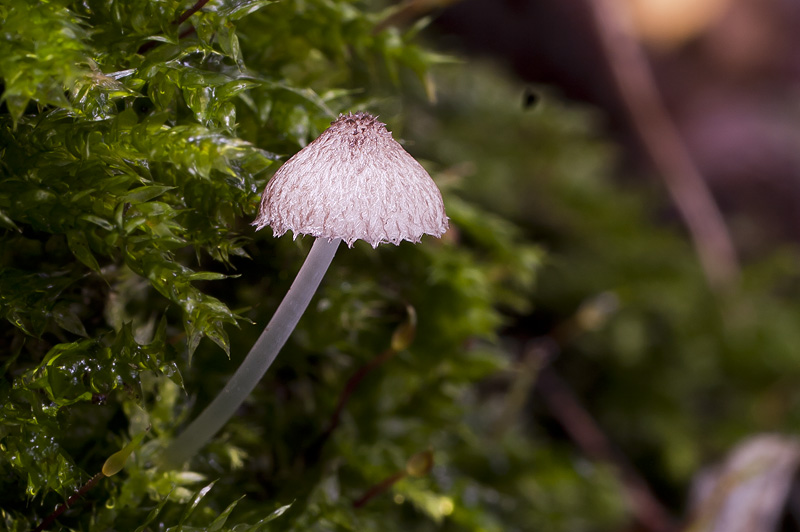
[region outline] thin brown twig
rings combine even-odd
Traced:
[[[394,484],[408,475],[407,471],[403,470],[388,477],[372,487],[359,498],[353,502],[353,507],[357,509],[363,506],[378,495],[382,494]]]
[[[171,24],[176,26],[181,24],[207,4],[210,0],[197,0],[193,6],[182,13],[177,19],[173,20]],[[150,50],[160,43],[157,41],[148,41],[140,46],[140,47],[136,53],[143,54]],[[179,35],[179,38],[183,38],[196,31],[193,26],[185,30]]]
[[[550,412],[564,428],[570,437],[588,458],[614,465],[637,522],[652,532],[666,532],[675,530],[674,519],[652,492],[644,478],[640,476],[633,466],[614,446],[568,386],[549,364],[560,351],[559,337],[563,340],[579,333],[579,328],[564,324],[549,335],[533,339],[523,347],[519,372],[510,384],[508,404],[495,427],[494,436],[498,439],[511,425],[511,420],[518,415],[524,403],[521,398],[526,397],[531,389],[536,389]]]
[[[509,416],[517,414],[522,403],[516,394],[528,395],[528,390],[535,387],[550,412],[564,428],[572,440],[588,458],[610,464],[614,467],[637,522],[651,532],[666,532],[675,530],[674,519],[653,493],[644,479],[622,453],[617,450],[598,424],[580,402],[567,383],[561,379],[551,364],[564,346],[582,334],[601,326],[616,309],[616,301],[610,294],[602,293],[583,301],[573,316],[555,326],[549,334],[528,340],[521,347],[522,372],[528,371],[530,375],[518,374],[510,385],[508,412]]]
[[[342,412],[352,394],[363,379],[368,374],[373,370],[384,363],[398,353],[393,349],[389,348],[376,357],[360,367],[348,380],[338,400],[337,405],[330,421],[328,428],[325,432],[330,433],[338,426]]]
[[[341,421],[341,415],[349,399],[364,378],[372,371],[385,363],[401,351],[407,348],[413,341],[416,331],[416,312],[412,306],[406,305],[407,319],[396,328],[392,335],[390,346],[380,354],[358,368],[356,372],[349,378],[340,394],[335,408],[324,431],[305,449],[303,456],[306,461],[316,461],[322,448]]]
[[[572,439],[589,458],[612,464],[617,468],[619,477],[635,518],[643,527],[653,532],[669,532],[676,529],[675,520],[652,492],[647,483],[622,454],[617,451],[597,423],[579,401],[566,382],[562,380],[552,367],[546,367],[539,370],[537,389],[549,410],[564,428]]]
[[[665,105],[644,52],[625,24],[624,3],[607,0],[585,0],[597,28],[601,46],[607,59],[611,73],[631,121],[643,145],[663,179],[668,192],[688,229],[709,284],[715,289],[724,289],[734,284],[739,274],[739,265],[734,245],[723,217]]]
[[[437,9],[442,9],[462,0],[407,0],[402,3],[384,19],[377,23],[372,32],[373,34],[377,34],[389,27],[406,25],[412,23],[433,11]]]
[[[77,501],[81,497],[99,482],[99,481],[106,476],[101,472],[94,476],[78,490],[78,491],[68,498],[66,502],[60,505],[37,526],[32,532],[42,532],[52,525],[55,520],[59,517]]]
[[[494,439],[499,440],[505,435],[519,417],[531,392],[535,388],[539,373],[543,367],[547,365],[558,350],[558,345],[550,336],[532,339],[522,347],[519,360],[514,369],[503,409],[494,422],[491,433]]]
[[[179,25],[186,21],[190,17],[204,7],[210,0],[197,0],[197,2],[190,8],[183,12],[184,13],[171,24],[175,25]]]
[[[388,348],[379,355],[360,367],[348,380],[339,396],[336,407],[330,418],[326,428],[314,441],[307,449],[304,456],[308,459],[316,456],[338,426],[341,420],[341,415],[349,399],[364,378],[372,371],[389,360],[398,353],[395,349]]]

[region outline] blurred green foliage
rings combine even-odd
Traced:
[[[796,248],[790,245],[745,264],[740,284],[718,295],[708,288],[678,217],[663,200],[667,195],[650,181],[634,183],[631,175],[623,188],[615,171],[615,149],[593,132],[602,130],[602,116],[592,111],[564,105],[547,87],[534,88],[542,96],[539,106],[523,111],[524,86],[504,81],[494,68],[474,64],[471,70],[454,69],[439,72],[440,100],[434,107],[419,99],[407,100],[406,113],[423,116],[406,132],[421,145],[420,154],[440,164],[457,182],[462,197],[512,220],[524,233],[548,250],[547,265],[539,271],[534,311],[504,333],[520,351],[529,338],[548,337],[558,340],[558,354],[551,364],[566,378],[609,437],[651,482],[669,508],[682,512],[693,475],[751,433],[778,431],[794,433],[798,430],[800,361],[798,320],[800,316],[799,258]],[[552,425],[553,416],[536,403],[529,409],[525,432],[549,448],[574,449]]]
[[[576,531],[615,530],[631,515],[613,466],[587,460],[530,394],[536,378],[522,354],[526,345],[549,335],[559,340],[559,355],[551,364],[569,380],[600,423],[675,509],[696,469],[748,432],[794,429],[797,422],[796,256],[790,251],[748,267],[739,289],[720,297],[708,292],[690,247],[654,191],[625,192],[611,181],[615,150],[598,134],[600,118],[546,93],[536,109],[523,109],[521,91],[492,68],[456,64],[416,43],[422,26],[375,29],[388,14],[369,3],[346,0],[213,0],[179,24],[192,2],[170,0],[0,1],[0,102],[0,521],[9,531],[31,530],[102,468],[105,460],[150,429],[122,472],[104,479],[58,519],[56,526],[71,530],[375,530]],[[321,132],[340,111],[375,111],[428,167],[442,189],[452,229],[443,239],[374,249],[362,243],[340,251],[311,307],[261,385],[219,436],[181,471],[158,471],[154,464],[170,438],[218,392],[268,321],[310,246],[308,239],[274,239],[249,227],[275,162],[291,155]],[[394,349],[355,386],[334,429],[326,433],[349,378],[389,349]]]

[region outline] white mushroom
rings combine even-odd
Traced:
[[[204,411],[169,445],[161,460],[162,466],[171,467],[178,466],[196,453],[228,420],[260,381],[295,327],[322,279],[341,241],[350,246],[360,238],[375,247],[381,243],[419,242],[424,233],[439,237],[448,229],[448,222],[440,192],[424,168],[395,141],[382,123],[369,113],[359,112],[341,116],[316,139],[291,158],[276,172],[264,191],[259,214],[253,224],[259,229],[269,225],[277,238],[288,231],[317,237],[295,280],[267,326],[231,379]]]

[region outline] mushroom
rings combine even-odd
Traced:
[[[232,416],[264,375],[293,330],[317,289],[342,240],[350,247],[360,238],[375,247],[381,243],[419,242],[424,233],[439,237],[449,228],[440,191],[424,168],[394,140],[384,124],[368,113],[359,112],[340,116],[316,139],[288,160],[276,173],[265,188],[259,214],[253,224],[258,230],[270,225],[276,238],[291,230],[295,239],[300,234],[313,235],[316,239],[295,280],[267,326],[233,376],[223,389],[197,418],[169,446],[162,457],[162,465],[178,466],[195,454]]]

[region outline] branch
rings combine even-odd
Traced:
[[[102,471],[94,476],[75,493],[68,498],[66,502],[60,505],[37,526],[32,532],[42,532],[51,526],[55,520],[59,517],[77,501],[81,497],[99,482],[103,478],[106,476]]]
[[[353,502],[353,507],[357,509],[363,506],[372,499],[388,490],[393,485],[400,480],[407,477],[423,477],[429,474],[434,464],[433,450],[429,450],[417,453],[409,458],[404,469],[397,472],[371,487],[359,498]]]
[[[535,386],[549,411],[563,427],[571,439],[588,458],[613,465],[636,521],[651,532],[667,532],[675,529],[673,518],[652,492],[644,479],[622,453],[617,450],[598,424],[580,402],[567,383],[561,379],[549,363],[557,357],[563,346],[582,334],[602,326],[617,309],[616,297],[608,293],[601,293],[584,301],[572,317],[557,325],[549,334],[531,339],[522,346],[519,369],[511,384],[506,409],[495,428],[500,431],[505,431],[519,414],[530,389]]]
[[[431,12],[438,9],[444,9],[450,5],[462,1],[460,0],[406,0],[393,9],[388,16],[376,24],[372,31],[373,35],[377,34],[386,29],[393,26],[404,26],[412,23],[429,14]]]
[[[188,9],[177,19],[171,24],[175,25],[179,25],[186,21],[190,17],[204,7],[210,0],[198,0],[192,7]]]
[[[552,367],[540,369],[537,386],[544,403],[585,455],[594,460],[612,464],[617,468],[619,477],[636,519],[643,527],[653,532],[668,532],[676,529],[673,518],[651,491],[647,483],[621,453],[617,452],[610,441],[592,417],[584,408],[566,382],[561,379]]]
[[[172,21],[172,25],[179,25],[186,21],[190,17],[204,7],[210,0],[197,0],[197,2],[190,8],[185,11],[176,19]],[[140,46],[137,52],[139,54],[143,54],[160,44],[158,41],[149,41]],[[195,31],[195,27],[191,27],[182,32],[179,36],[179,38],[183,38],[189,35]]]
[[[335,409],[329,420],[327,427],[309,446],[304,453],[305,458],[307,462],[313,462],[319,454],[323,446],[328,440],[335,429],[339,426],[342,413],[350,397],[364,378],[375,369],[396,355],[398,351],[392,348],[388,348],[382,353],[359,368],[348,380],[338,399]]]
[[[600,42],[623,104],[643,145],[663,179],[670,195],[690,233],[709,284],[715,289],[724,289],[735,283],[739,273],[739,266],[734,245],[723,217],[665,106],[643,50],[627,28],[623,19],[624,4],[610,0],[585,0],[597,28]]]
[[[407,475],[406,471],[399,471],[373,486],[358,499],[353,502],[353,507],[357,509],[363,506],[368,502],[377,496],[383,493],[398,481],[406,477]]]
[[[392,335],[390,346],[379,355],[360,367],[348,380],[338,399],[337,404],[326,428],[303,453],[306,461],[315,461],[322,447],[327,441],[332,433],[339,425],[342,413],[349,399],[364,378],[371,372],[391,359],[399,352],[408,348],[413,341],[416,333],[416,310],[410,305],[406,305],[407,319],[397,326]]]

